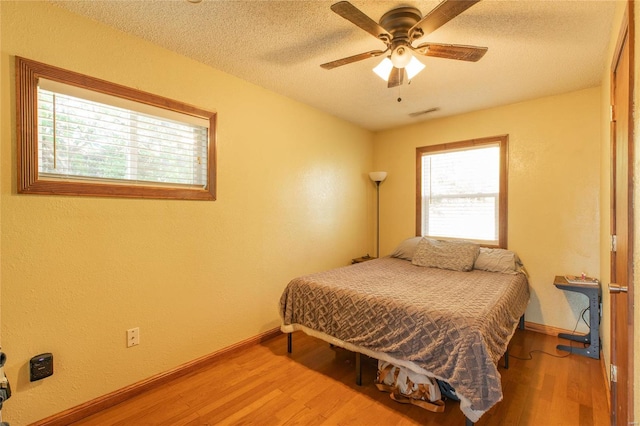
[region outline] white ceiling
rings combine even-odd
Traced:
[[[51,2],[61,7],[96,20],[186,56],[374,131],[432,118],[450,115],[597,86],[610,61],[606,56],[616,1],[530,0],[483,0],[414,45],[427,41],[489,47],[487,54],[477,63],[429,57],[419,57],[427,67],[408,85],[390,89],[371,70],[382,58],[372,58],[330,70],[320,69],[320,64],[371,50],[384,49],[383,43],[329,9],[335,1],[315,0],[278,1],[204,0],[197,5],[184,0],[76,0]],[[399,6],[414,6],[425,14],[436,6],[440,1],[372,1],[352,0],[352,4],[377,22],[386,11]],[[412,118],[408,114],[437,107],[439,111]]]

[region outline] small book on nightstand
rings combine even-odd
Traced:
[[[579,276],[569,275],[565,275],[565,279],[566,279],[568,283],[573,284],[594,285],[598,285],[599,281],[595,278],[589,277],[583,274],[583,275]]]
[[[360,263],[375,259],[377,258],[375,257],[371,257],[368,253],[367,255],[357,258],[352,259],[352,264]]]

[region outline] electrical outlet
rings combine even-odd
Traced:
[[[140,344],[140,332],[139,327],[134,327],[136,328],[128,329],[127,332],[127,347],[130,347],[135,346]]]

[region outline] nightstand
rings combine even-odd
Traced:
[[[376,257],[372,257],[367,254],[367,255],[357,258],[352,259],[351,263],[354,264],[365,262],[371,260],[376,259]]]
[[[575,347],[564,345],[557,345],[557,349],[563,350],[597,359],[599,359],[600,345],[599,331],[600,319],[600,308],[601,290],[599,282],[595,284],[587,284],[571,283],[563,276],[556,276],[554,280],[554,284],[557,288],[568,291],[578,292],[587,296],[589,300],[589,322],[590,332],[584,335],[580,335],[567,333],[559,333],[558,337],[586,344],[589,345],[586,347]]]

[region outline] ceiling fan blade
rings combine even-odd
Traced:
[[[373,57],[379,56],[385,53],[387,51],[375,50],[344,58],[323,64],[319,65],[323,68],[329,70],[337,67],[355,62]]]
[[[403,68],[398,68],[394,67],[391,72],[389,77],[388,84],[388,88],[396,87],[402,85],[404,82],[405,73],[405,69]]]
[[[482,58],[489,48],[483,47],[450,44],[428,43],[423,43],[412,49],[416,52],[426,56],[430,56],[443,58],[476,62]]]
[[[332,5],[331,8],[335,13],[348,20],[377,38],[388,44],[392,37],[386,30],[357,8],[347,1],[341,1]]]
[[[431,33],[481,0],[444,0],[410,29],[408,33],[411,41],[423,36]]]

